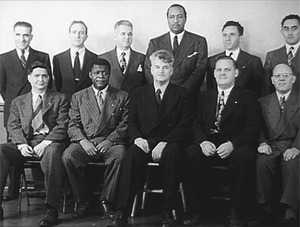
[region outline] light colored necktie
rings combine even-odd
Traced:
[[[294,59],[294,54],[293,53],[294,47],[290,47],[288,54],[288,65],[291,66],[292,62],[293,57]]]
[[[38,97],[36,101],[33,106],[33,113],[31,126],[32,126],[34,134],[36,132],[37,132],[43,128],[44,126],[42,115],[42,111],[43,103],[42,96],[40,95],[38,95]]]
[[[102,94],[103,96],[103,92],[102,91],[98,91],[97,94],[96,98],[97,100],[98,106],[100,110],[101,114],[102,113],[104,104],[104,100]]]
[[[126,69],[126,63],[127,65],[125,57],[126,53],[124,52],[122,52],[121,55],[120,61],[120,65],[123,75],[125,73]]]

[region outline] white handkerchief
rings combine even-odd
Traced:
[[[199,54],[199,52],[195,52],[197,51],[194,52],[190,55],[187,56],[187,58],[190,58],[195,55]]]

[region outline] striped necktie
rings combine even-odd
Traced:
[[[42,96],[40,95],[38,95],[38,97],[36,101],[33,106],[33,113],[31,126],[32,126],[34,134],[36,132],[38,133],[44,126],[44,124],[42,116],[42,111],[43,103]]]
[[[290,47],[288,54],[288,65],[291,66],[292,62],[293,57],[294,59],[294,54],[293,53],[294,47]]]
[[[120,65],[123,75],[125,73],[127,64],[126,61],[125,57],[126,53],[124,52],[122,52],[121,55],[120,61]]]
[[[99,109],[101,113],[102,113],[104,105],[103,92],[102,91],[98,91],[96,97]]]
[[[23,49],[22,48],[21,53],[20,60],[23,67],[24,68],[26,68],[26,59],[24,53],[25,55],[25,50]]]

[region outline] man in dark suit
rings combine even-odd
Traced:
[[[151,64],[151,72],[153,76],[153,84],[149,84],[139,88],[135,91],[130,102],[128,127],[129,127],[130,146],[123,161],[120,179],[120,184],[118,196],[118,207],[120,212],[116,216],[112,226],[123,226],[127,223],[127,219],[131,203],[135,194],[142,187],[143,183],[144,174],[147,162],[151,161],[158,162],[161,168],[163,195],[163,217],[162,222],[163,226],[169,226],[175,222],[171,216],[171,209],[175,209],[176,196],[178,188],[179,162],[181,155],[181,149],[184,142],[188,136],[187,134],[191,117],[190,107],[185,89],[170,82],[173,70],[173,66],[174,59],[171,53],[165,50],[157,50],[150,56]]]
[[[8,119],[11,101],[16,97],[20,95],[24,94],[30,91],[31,87],[27,79],[27,71],[31,64],[35,61],[39,61],[46,64],[49,69],[49,80],[48,85],[50,89],[52,86],[52,82],[51,67],[50,62],[49,55],[40,51],[35,50],[30,47],[30,44],[33,37],[32,30],[32,26],[29,22],[19,21],[14,26],[15,45],[16,47],[15,49],[6,53],[0,55],[0,93],[4,100],[4,127],[6,128]],[[18,177],[15,172],[14,167],[9,175],[10,180],[8,193],[5,200],[10,200],[16,198],[18,194]]]
[[[274,205],[278,205],[278,192],[281,191],[280,202],[284,207],[285,213],[282,225],[287,224],[286,226],[296,226],[296,213],[299,206],[297,193],[299,193],[299,165],[300,143],[300,101],[298,96],[293,88],[296,78],[292,71],[291,67],[285,64],[279,64],[273,68],[273,75],[271,81],[277,91],[260,99],[264,122],[264,126],[258,149],[257,168],[257,172],[258,202],[262,205],[263,217],[270,217],[274,209]],[[280,189],[280,180],[277,179],[281,178],[281,190]],[[273,217],[279,216],[275,214]],[[276,220],[273,218],[270,220]]]
[[[296,81],[294,87],[295,89],[300,90],[300,52],[299,48],[300,44],[300,16],[298,15],[291,14],[285,17],[284,17],[281,23],[281,33],[285,41],[285,45],[275,50],[271,51],[267,53],[265,62],[264,66],[266,74],[268,78],[269,84],[269,93],[274,91],[274,87],[271,82],[272,71],[275,66],[282,63],[287,64],[292,68],[293,72],[296,77]]]
[[[227,21],[224,25],[222,29],[222,33],[223,43],[225,51],[217,54],[213,56],[209,57],[208,63],[207,80],[207,89],[216,89],[217,85],[214,75],[214,70],[216,59],[221,56],[230,56],[236,61],[239,70],[239,74],[235,82],[235,86],[253,91],[258,98],[267,93],[266,92],[267,86],[267,82],[261,60],[259,57],[252,55],[244,51],[240,47],[240,43],[244,32],[244,28],[240,24],[239,22],[233,21]]]
[[[59,203],[60,197],[62,193],[62,189],[64,172],[61,157],[65,147],[65,140],[67,139],[68,109],[69,105],[65,96],[59,93],[48,91],[47,87],[50,80],[50,70],[46,64],[37,61],[32,63],[29,69],[28,80],[32,87],[31,92],[15,98],[12,102],[7,127],[10,139],[10,143],[0,145],[0,204],[2,204],[2,199],[3,191],[8,172],[10,166],[16,166],[21,169],[24,161],[28,159],[31,160],[41,160],[41,168],[44,174],[46,193],[46,214],[40,222],[40,227],[48,227],[57,224]],[[0,217],[3,218],[3,210],[1,207],[0,212]]]
[[[85,88],[89,87],[92,83],[89,77],[89,70],[91,63],[97,56],[96,54],[88,50],[84,45],[85,42],[88,36],[88,29],[86,25],[83,21],[72,21],[69,27],[69,35],[71,47],[67,50],[54,56],[53,61],[53,71],[55,82],[56,90],[66,94],[67,98],[71,99],[72,94],[76,92]]]
[[[100,199],[100,203],[106,215],[110,213],[110,205],[114,205],[115,199],[116,187],[118,183],[120,164],[124,154],[127,135],[128,99],[128,95],[125,91],[121,91],[109,85],[110,69],[110,65],[107,60],[98,58],[91,62],[89,75],[93,85],[76,93],[72,96],[71,107],[69,112],[70,120],[68,132],[71,142],[70,146],[66,149],[63,155],[63,160],[72,189],[74,196],[78,203],[77,216],[83,216],[88,211],[89,205],[90,194],[87,187],[83,170],[87,166],[88,162],[104,161],[106,166],[104,177],[104,183]]]
[[[222,56],[216,61],[214,73],[218,89],[206,91],[199,96],[198,110],[194,124],[194,142],[186,151],[187,165],[186,188],[189,210],[196,215],[190,219],[185,220],[185,224],[190,224],[198,221],[200,209],[207,206],[206,202],[212,189],[210,187],[210,181],[214,181],[211,174],[211,165],[223,165],[228,166],[229,171],[231,202],[231,206],[229,222],[229,226],[236,227],[246,225],[245,221],[250,203],[255,197],[255,165],[257,138],[259,133],[260,117],[259,105],[253,93],[235,86],[235,78],[238,77],[238,69],[234,60],[228,56]],[[190,176],[194,176],[197,172],[197,179]]]
[[[99,56],[109,61],[111,65],[111,74],[109,84],[114,87],[118,89],[124,90],[130,94],[134,89],[145,84],[146,80],[144,74],[144,65],[145,55],[136,51],[131,48],[133,33],[133,26],[131,22],[127,20],[120,20],[115,24],[114,31],[114,37],[116,44],[116,48]]]
[[[205,38],[196,34],[184,30],[187,17],[185,8],[181,5],[177,4],[172,4],[167,11],[167,18],[170,31],[156,38],[150,40],[146,54],[145,67],[145,72],[146,78],[149,83],[152,83],[153,79],[150,70],[150,66],[151,66],[149,57],[155,50],[164,49],[172,53],[175,57],[173,75],[171,79],[172,83],[186,88],[189,94],[193,97],[195,97],[204,79],[207,66],[207,43]]]

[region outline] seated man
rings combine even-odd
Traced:
[[[40,226],[45,227],[52,226],[58,223],[58,215],[59,201],[62,194],[62,188],[64,172],[61,156],[65,148],[65,143],[67,138],[68,110],[69,105],[66,98],[63,94],[48,91],[47,88],[49,80],[49,67],[43,63],[35,61],[29,68],[28,80],[31,85],[31,92],[15,98],[12,102],[7,127],[11,143],[0,145],[0,204],[2,203],[3,189],[5,185],[9,167],[16,166],[21,170],[23,163],[26,159],[34,159],[41,160],[41,168],[44,174],[46,193],[46,204],[47,212],[40,222]],[[3,218],[3,209],[1,208],[0,217]]]
[[[127,223],[127,219],[133,198],[138,189],[142,188],[145,169],[148,161],[159,162],[161,169],[163,196],[163,218],[162,222],[163,226],[169,226],[174,222],[171,217],[171,209],[175,209],[176,197],[178,188],[179,162],[181,155],[181,148],[187,136],[191,115],[185,89],[169,82],[173,72],[174,57],[167,50],[158,50],[151,54],[151,71],[154,82],[139,88],[132,94],[132,98],[130,102],[128,126],[130,140],[131,144],[125,156],[121,171],[118,204],[120,211],[116,216],[112,226],[123,226]]]
[[[269,217],[269,220],[265,219],[263,221],[271,221],[275,219],[271,216],[272,212],[274,216],[274,205],[278,205],[278,192],[281,191],[281,193],[280,203],[284,205],[285,210],[284,219],[285,224],[294,222],[296,227],[296,212],[298,208],[297,193],[299,193],[299,171],[298,167],[299,163],[300,143],[300,102],[299,97],[293,88],[296,78],[293,73],[291,67],[286,64],[279,64],[274,67],[271,79],[276,91],[269,95],[264,97],[259,100],[261,105],[264,121],[264,129],[262,133],[261,143],[258,148],[257,169],[258,202],[262,205],[264,217]],[[281,190],[280,189],[280,182],[277,178],[282,176],[281,183]]]
[[[187,166],[187,174],[185,178],[186,182],[185,187],[187,195],[188,207],[191,213],[195,215],[183,222],[186,224],[191,224],[198,221],[200,209],[207,208],[208,204],[204,204],[209,197],[209,192],[213,189],[209,188],[210,180],[214,181],[211,174],[211,165],[224,165],[229,167],[231,203],[229,226],[244,226],[247,212],[250,202],[254,200],[255,196],[255,189],[254,185],[256,149],[260,122],[260,115],[259,106],[254,94],[249,91],[239,88],[235,86],[235,80],[239,72],[235,61],[230,56],[221,56],[216,62],[214,72],[217,85],[217,89],[204,92],[199,97],[198,109],[194,125],[194,143],[186,150]],[[196,178],[190,176],[194,176],[197,172]]]
[[[114,201],[116,188],[118,181],[120,165],[125,149],[125,145],[127,134],[128,101],[128,96],[125,91],[121,91],[108,85],[110,74],[110,65],[108,61],[100,58],[94,60],[91,64],[89,75],[92,81],[91,86],[73,94],[69,113],[70,119],[68,131],[71,143],[68,148],[64,151],[63,157],[63,161],[75,198],[78,202],[77,216],[83,216],[89,207],[89,199],[90,193],[87,192],[88,188],[85,179],[84,169],[89,162],[104,161],[106,166],[104,177],[104,184],[100,200],[105,216],[110,213],[109,202],[111,205]]]

